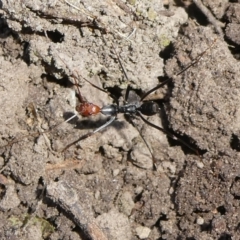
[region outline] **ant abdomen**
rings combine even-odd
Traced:
[[[150,116],[151,116],[159,112],[159,108],[158,104],[152,101],[146,101],[148,102],[143,102],[143,104],[138,108],[138,112],[139,110],[143,115]]]

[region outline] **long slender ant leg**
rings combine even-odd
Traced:
[[[93,131],[93,133],[96,133],[102,130],[108,126],[114,121],[116,120],[116,116],[114,116],[110,118],[109,121],[108,121],[104,124],[98,128]]]
[[[108,126],[114,121],[116,120],[116,116],[112,116],[114,117],[111,117],[109,121],[108,121],[104,124],[98,128],[93,131],[90,132],[84,135],[83,135],[79,138],[73,142],[69,144],[62,150],[60,151],[63,152],[73,145],[84,139],[85,139],[102,130]]]
[[[76,78],[74,74],[73,76],[75,84],[73,85],[76,85],[77,89],[77,96],[79,100],[80,103],[82,103],[86,102],[81,94],[79,86],[79,84],[77,84]]]
[[[115,101],[118,106],[119,104],[119,102],[117,98],[113,95],[107,91],[100,87],[94,84],[88,80],[86,78],[82,77],[85,81],[87,81],[90,85],[103,92],[107,94]]]
[[[118,99],[113,95],[109,93],[109,92],[98,86],[94,84],[90,81],[82,76],[81,75],[82,79],[83,79],[87,82],[92,86],[101,91],[107,94],[115,101],[118,106],[119,104]],[[87,102],[88,101],[84,100],[83,96],[81,94],[79,86],[77,83],[76,78],[78,78],[74,75],[72,75],[74,79],[75,84],[73,85],[76,85],[78,92],[78,96],[80,104],[81,103]],[[63,59],[59,56],[59,57],[63,63],[67,66],[67,65]],[[78,73],[77,70],[76,72]]]
[[[168,83],[171,79],[170,78],[166,80],[160,84],[146,92],[141,98],[140,100],[142,101],[151,93],[162,87]]]
[[[128,99],[131,88],[129,84],[128,84],[124,98],[124,103],[127,104],[128,103],[127,99]]]
[[[143,136],[139,129],[131,118],[132,116],[128,119],[132,125],[136,128],[141,138],[147,147],[151,155],[153,163],[153,170],[157,170],[156,161],[156,159],[153,154],[151,149],[150,148],[149,144],[147,142]]]
[[[184,141],[168,131],[152,123],[145,118],[143,116],[139,111],[138,114],[143,121],[152,127],[159,130],[160,131],[161,131],[171,138],[180,142],[184,145],[190,149],[198,155],[199,155],[198,151],[192,147]]]
[[[76,77],[77,79],[76,75],[72,74],[71,74],[74,80],[74,85],[76,85],[77,89],[77,96],[79,100],[80,103],[82,103],[86,102],[81,94],[81,92],[78,84],[77,83]],[[68,68],[68,67],[65,61],[58,55],[58,57],[64,64],[67,68]]]

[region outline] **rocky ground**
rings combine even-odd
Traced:
[[[106,1],[58,1],[35,1],[0,1],[0,77],[0,105],[1,109],[0,128],[0,239],[57,239],[130,240],[141,239],[239,239],[240,231],[240,158],[239,154],[240,148],[240,67],[238,62],[240,38],[240,3],[227,1],[124,1],[120,0]],[[127,86],[131,87],[128,101],[137,101],[144,93],[166,80],[167,84],[146,97],[159,103],[160,113],[147,118],[149,122],[161,127],[163,132],[143,122],[141,118],[118,115],[118,119],[108,127],[62,151],[67,146],[85,134],[103,125],[109,119],[101,114],[87,118],[79,115],[69,122],[63,122],[76,113],[75,108],[78,103],[79,88],[84,100],[102,106],[112,104],[115,97],[122,105]],[[89,83],[86,79],[106,92],[101,91]],[[126,77],[119,63],[119,58],[125,70]]]

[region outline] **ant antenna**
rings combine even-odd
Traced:
[[[176,74],[176,76],[179,76],[180,75],[187,70],[192,66],[196,64],[196,63],[200,61],[200,60],[207,51],[211,49],[216,42],[217,40],[217,38],[215,38],[213,42],[212,42],[210,46],[209,46],[201,53],[188,65],[186,67]]]
[[[116,55],[120,66],[124,75],[124,76],[128,82],[130,82],[126,72],[121,61],[120,60],[120,56],[117,52],[113,44],[112,43],[112,47]],[[125,105],[127,102],[127,98],[128,100],[129,93],[131,89],[130,90],[130,85],[128,84],[125,95],[124,100]]]

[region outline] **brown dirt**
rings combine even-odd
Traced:
[[[239,139],[240,127],[239,122],[240,82],[238,57],[239,31],[240,22],[239,17],[240,4],[226,1],[202,1],[215,16],[215,22],[210,25],[201,12],[188,0],[178,6],[166,1],[132,1],[125,3],[120,0],[108,1],[82,1],[71,6],[65,1],[36,1],[1,2],[0,41],[0,97],[1,114],[0,123],[0,231],[0,239],[118,239],[239,239],[240,155]],[[107,128],[61,152],[63,148],[84,134],[99,127],[107,121],[105,116],[85,118],[79,116],[69,122],[61,123],[75,113],[76,97],[73,75],[77,79],[81,93],[87,101],[95,103],[101,106],[113,103],[113,99],[86,82],[84,78],[112,93],[122,97],[128,84],[138,94],[145,93],[167,77],[172,80],[151,97],[156,99],[161,98],[161,113],[147,119],[153,123],[173,133],[197,151],[193,151],[180,142],[172,139],[162,132],[155,129],[136,118],[133,126],[120,113],[116,122]],[[123,74],[113,47],[120,54],[128,79]],[[204,52],[199,61],[181,74],[176,75]],[[214,32],[219,22],[224,38]],[[153,168],[153,153],[156,169]],[[140,136],[148,143],[149,149]]]

